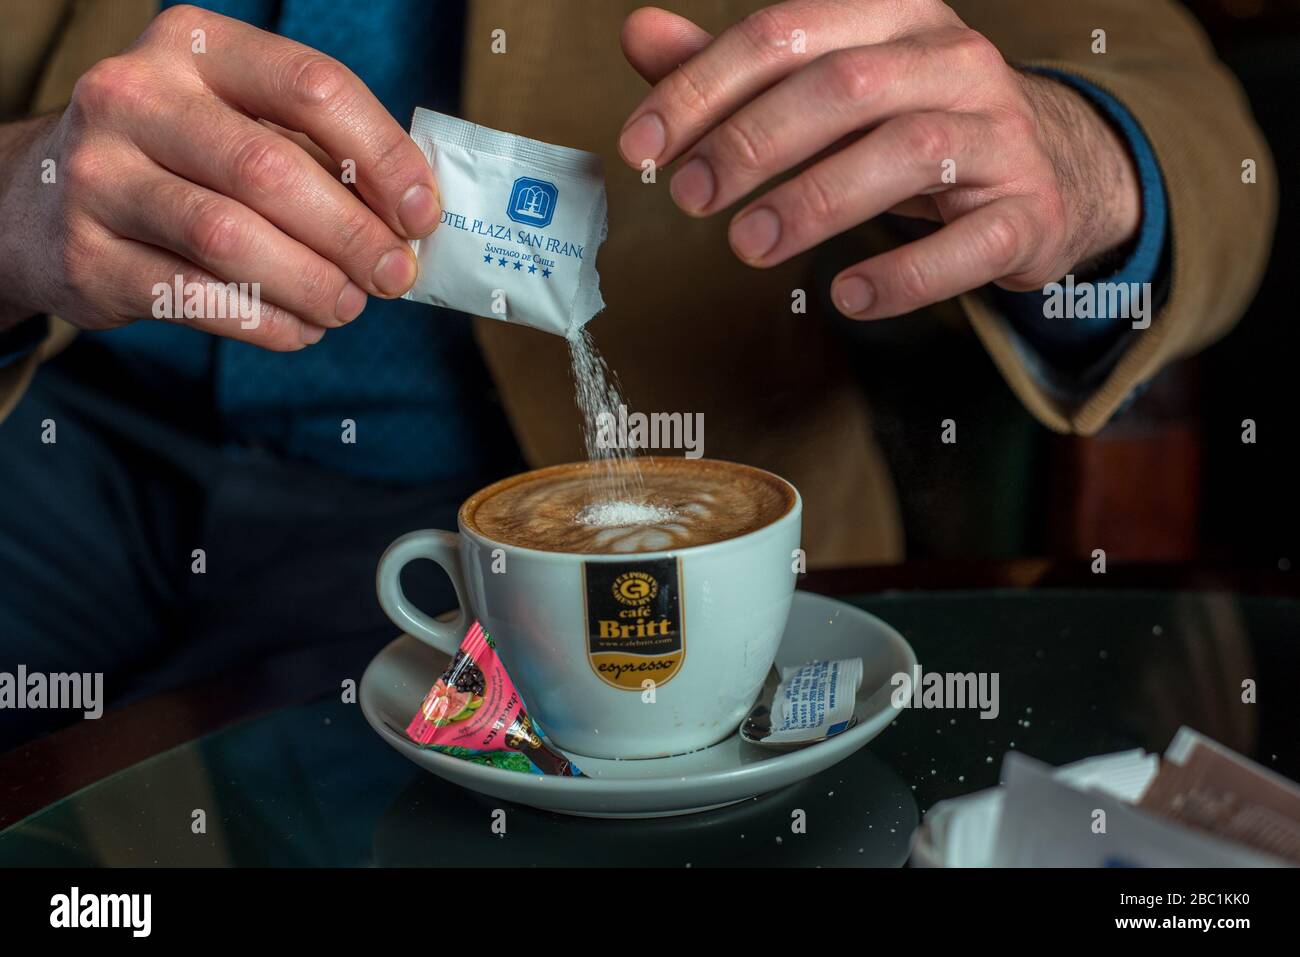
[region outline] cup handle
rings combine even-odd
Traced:
[[[467,594],[461,563],[460,539],[456,533],[438,530],[419,530],[401,536],[390,545],[380,560],[376,576],[376,587],[381,606],[390,619],[406,633],[449,655],[455,655],[469,625]],[[452,621],[439,621],[415,607],[403,592],[400,581],[401,570],[411,561],[420,558],[432,560],[444,569],[453,584],[459,607]]]

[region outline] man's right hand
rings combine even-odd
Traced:
[[[299,349],[360,314],[368,296],[400,297],[416,279],[416,261],[405,240],[432,233],[441,214],[433,174],[420,150],[357,77],[341,64],[306,46],[194,7],[174,7],[160,14],[131,48],[92,67],[77,83],[70,105],[60,116],[11,126],[0,165],[0,329],[25,315],[53,313],[85,329],[111,328],[153,314],[156,283],[260,283],[261,306],[257,323],[241,322],[232,302],[229,317],[179,319],[213,333],[281,351]],[[355,192],[312,154],[340,169],[355,163]],[[191,52],[200,30],[205,52]],[[42,176],[53,160],[54,182]]]

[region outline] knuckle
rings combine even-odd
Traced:
[[[702,116],[711,113],[716,99],[708,84],[698,74],[696,67],[689,61],[682,65],[672,74],[667,91],[670,100],[692,116]]]
[[[273,134],[252,136],[237,149],[233,164],[233,172],[238,182],[249,186],[261,194],[279,194],[292,184],[297,174],[296,163],[288,148],[288,141]]]
[[[88,296],[100,271],[104,256],[104,247],[102,241],[88,225],[78,220],[73,220],[67,225],[60,254],[61,271],[64,285],[79,297]]]
[[[186,33],[200,23],[205,15],[205,11],[198,7],[190,4],[180,4],[166,8],[159,12],[152,20],[146,33],[151,34],[158,33],[166,35],[182,32]]]
[[[317,263],[300,270],[298,278],[298,299],[305,312],[326,317],[332,324],[334,320],[334,306],[340,290],[340,286],[332,270],[322,263]]]
[[[834,95],[843,100],[854,102],[864,99],[880,86],[879,57],[873,55],[869,49],[857,48],[845,48],[825,55],[826,67],[829,74],[829,84]]]
[[[137,67],[124,57],[118,56],[99,61],[83,74],[75,84],[71,100],[71,105],[76,116],[83,119],[112,111],[116,112],[146,107],[151,94],[147,83]]]
[[[948,125],[937,118],[925,116],[916,116],[903,121],[905,125],[901,137],[901,145],[908,159],[915,163],[927,166],[936,165],[952,157],[953,141]]]
[[[985,254],[991,262],[1004,271],[1010,272],[1020,262],[1024,248],[1025,228],[1016,218],[1006,214],[1000,214],[991,219],[983,232],[982,240]]]
[[[915,256],[903,255],[894,269],[894,284],[900,293],[905,303],[920,304],[930,302],[930,280]]]
[[[809,171],[800,178],[798,201],[805,215],[794,218],[796,222],[823,223],[831,220],[837,206],[835,192],[824,176]]]
[[[733,116],[724,122],[718,131],[720,153],[743,172],[753,174],[761,173],[766,167],[772,156],[772,147],[769,138],[764,134],[756,123],[737,118]]]
[[[103,153],[84,142],[71,148],[63,160],[62,169],[65,188],[70,196],[75,200],[101,187],[105,179],[107,162]]]
[[[737,28],[741,35],[757,50],[766,52],[781,49],[789,43],[793,31],[786,22],[784,16],[771,7],[764,7],[747,16],[738,24]]]
[[[366,210],[353,208],[344,215],[337,229],[337,246],[340,256],[347,261],[359,263],[378,258],[378,250],[372,251],[379,241],[375,234],[375,222]]]
[[[949,45],[950,52],[956,55],[962,64],[977,71],[986,71],[1005,67],[1005,61],[995,44],[981,33],[973,29],[963,28],[955,31]]]
[[[420,173],[419,169],[405,176],[401,175],[407,172],[408,162],[412,157],[411,140],[407,133],[399,128],[395,127],[377,135],[372,148],[375,177],[381,180],[416,178]]]
[[[284,83],[287,94],[306,105],[319,107],[333,100],[350,84],[350,73],[341,63],[329,57],[313,51],[295,53],[287,62],[284,69]]]
[[[226,203],[212,198],[204,198],[194,203],[185,226],[185,235],[188,248],[202,263],[215,264],[228,263],[238,257],[245,244],[245,230],[240,220]]]

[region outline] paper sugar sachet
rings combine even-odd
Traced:
[[[411,242],[419,265],[418,280],[404,298],[481,316],[519,323],[562,336],[571,336],[604,307],[596,266],[596,251],[606,235],[607,212],[602,163],[598,155],[494,130],[430,110],[416,109],[409,132],[433,168],[443,208],[440,224],[430,236]]]
[[[1140,867],[1271,866],[1300,862],[1300,787],[1187,727],[1181,727],[1163,757],[1137,750],[1091,758],[1054,769],[1012,751],[1005,757],[1000,786],[938,803],[931,808],[914,841],[912,864],[935,866],[1112,866]],[[1106,828],[1095,826],[1104,811]]]
[[[789,747],[815,743],[843,732],[855,724],[856,693],[862,683],[863,667],[861,659],[811,661],[800,666],[783,668],[774,689],[770,678],[740,729],[741,738],[751,743],[775,747]]]
[[[419,746],[483,765],[520,772],[566,776],[583,776],[568,758],[551,748],[528,716],[519,695],[496,654],[491,640],[476,621],[467,633],[455,657],[424,698],[419,710],[407,726],[406,736]]]
[[[1300,786],[1197,732],[1183,726],[1166,751],[1157,774],[1137,804],[1141,808],[1187,826],[1232,841],[1283,860],[1294,866],[1300,865]]]

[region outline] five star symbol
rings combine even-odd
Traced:
[[[523,265],[523,261],[515,261],[512,263],[514,271],[522,271]],[[528,263],[527,273],[534,274],[538,271],[535,263]],[[507,266],[507,260],[503,257],[497,257],[497,264],[503,269]],[[552,271],[548,268],[542,269],[542,278],[548,278],[552,275]],[[494,258],[491,254],[485,254],[482,260],[486,263],[491,264]]]

